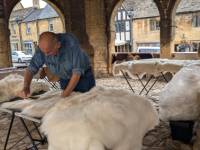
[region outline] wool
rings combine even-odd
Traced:
[[[200,65],[190,65],[185,67],[184,67],[177,73],[175,75],[172,79],[164,88],[161,92],[159,97],[160,101],[159,103],[160,107],[160,118],[163,120],[195,120],[199,118],[200,112]]]
[[[17,97],[18,93],[22,90],[24,82],[24,80],[23,76],[16,74],[11,74],[6,77],[0,80],[0,102],[5,101],[7,101],[13,98]],[[39,82],[35,80],[33,80],[30,87],[31,93],[37,93],[41,91],[47,91],[49,90],[49,86],[44,82]]]
[[[150,103],[147,98],[135,95],[129,92],[124,90],[110,89],[106,89],[98,87],[94,87],[90,92],[72,96],[69,100],[64,99],[59,102],[47,112],[43,119],[42,123],[41,130],[47,135],[49,143],[49,150],[104,150],[106,146],[106,148],[114,150],[141,150],[143,137],[150,130],[154,128],[154,126],[158,124],[158,117],[157,113]]]
[[[16,110],[20,111],[31,104],[34,100],[26,99],[28,100],[19,100],[11,102],[6,102],[1,105],[1,108],[10,109],[12,110]]]

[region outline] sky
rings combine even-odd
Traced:
[[[27,7],[31,7],[32,5],[32,0],[21,0],[22,5],[26,8]],[[43,8],[46,4],[47,3],[41,0],[40,1],[40,7]]]

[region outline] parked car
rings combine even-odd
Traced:
[[[12,51],[12,62],[24,63],[23,62],[25,63],[30,62],[31,58],[32,60],[32,55],[24,53],[23,51]]]
[[[160,53],[160,47],[138,47],[137,52],[140,53]]]

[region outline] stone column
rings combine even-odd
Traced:
[[[100,0],[85,0],[85,17],[86,31],[87,36],[88,34],[88,39],[90,46],[91,44],[92,49],[90,49],[90,53],[94,54],[93,55],[94,65],[95,76],[98,77],[107,76],[108,74],[109,60],[108,45],[108,41],[106,33],[107,31],[106,32],[105,6],[104,1]]]
[[[12,65],[11,60],[10,50],[9,37],[9,32],[8,25],[7,25],[3,10],[4,6],[3,8],[3,1],[0,0],[0,68],[9,67]]]
[[[171,54],[173,47],[173,30],[172,26],[173,13],[175,13],[175,5],[179,3],[176,3],[181,0],[154,0],[159,9],[160,15],[160,38],[161,48],[161,52],[160,54],[161,58],[171,58]]]
[[[65,6],[64,13],[64,18],[65,22],[63,23],[66,25],[64,25],[66,33],[67,32],[71,32],[71,15],[70,8],[71,10],[70,6],[71,8],[70,3],[70,2],[65,0],[63,3],[64,3],[64,8]]]
[[[160,40],[161,48],[160,57],[163,58],[171,58],[171,44],[172,28],[171,29],[172,25],[171,26],[172,22],[170,18],[162,18],[161,16],[160,23]]]

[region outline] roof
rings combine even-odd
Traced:
[[[198,0],[181,0],[181,1],[177,9],[177,13],[191,12],[200,11],[200,1]]]
[[[35,11],[25,19],[24,18],[23,22],[30,22],[32,21],[45,19],[59,17],[59,16],[55,10],[49,5],[47,5],[42,9],[35,9]]]
[[[50,18],[59,17],[59,16],[55,10],[49,5],[46,5],[42,10],[39,16],[38,15],[38,19],[45,19]]]
[[[123,4],[126,10],[130,13],[131,13],[134,19],[142,18],[151,17],[159,16],[159,13],[155,3],[154,4],[153,0],[125,0]]]
[[[157,7],[153,0],[125,0],[123,4],[125,8],[130,14],[131,15],[132,13],[133,19],[146,18],[155,17],[159,16],[159,12]],[[177,9],[177,13],[182,13],[193,12],[200,11],[200,0],[181,0],[180,4],[179,4]]]
[[[22,20],[32,13],[34,9],[35,8],[30,7],[28,8],[21,9],[14,11],[13,10],[10,16],[10,21]]]
[[[18,3],[17,3],[13,9],[13,11],[20,10],[18,9],[23,9],[24,8],[21,2],[20,2]]]
[[[38,17],[41,13],[42,9],[36,9],[30,14],[32,15],[30,15],[23,20],[23,22],[29,22],[33,21],[38,20]]]

